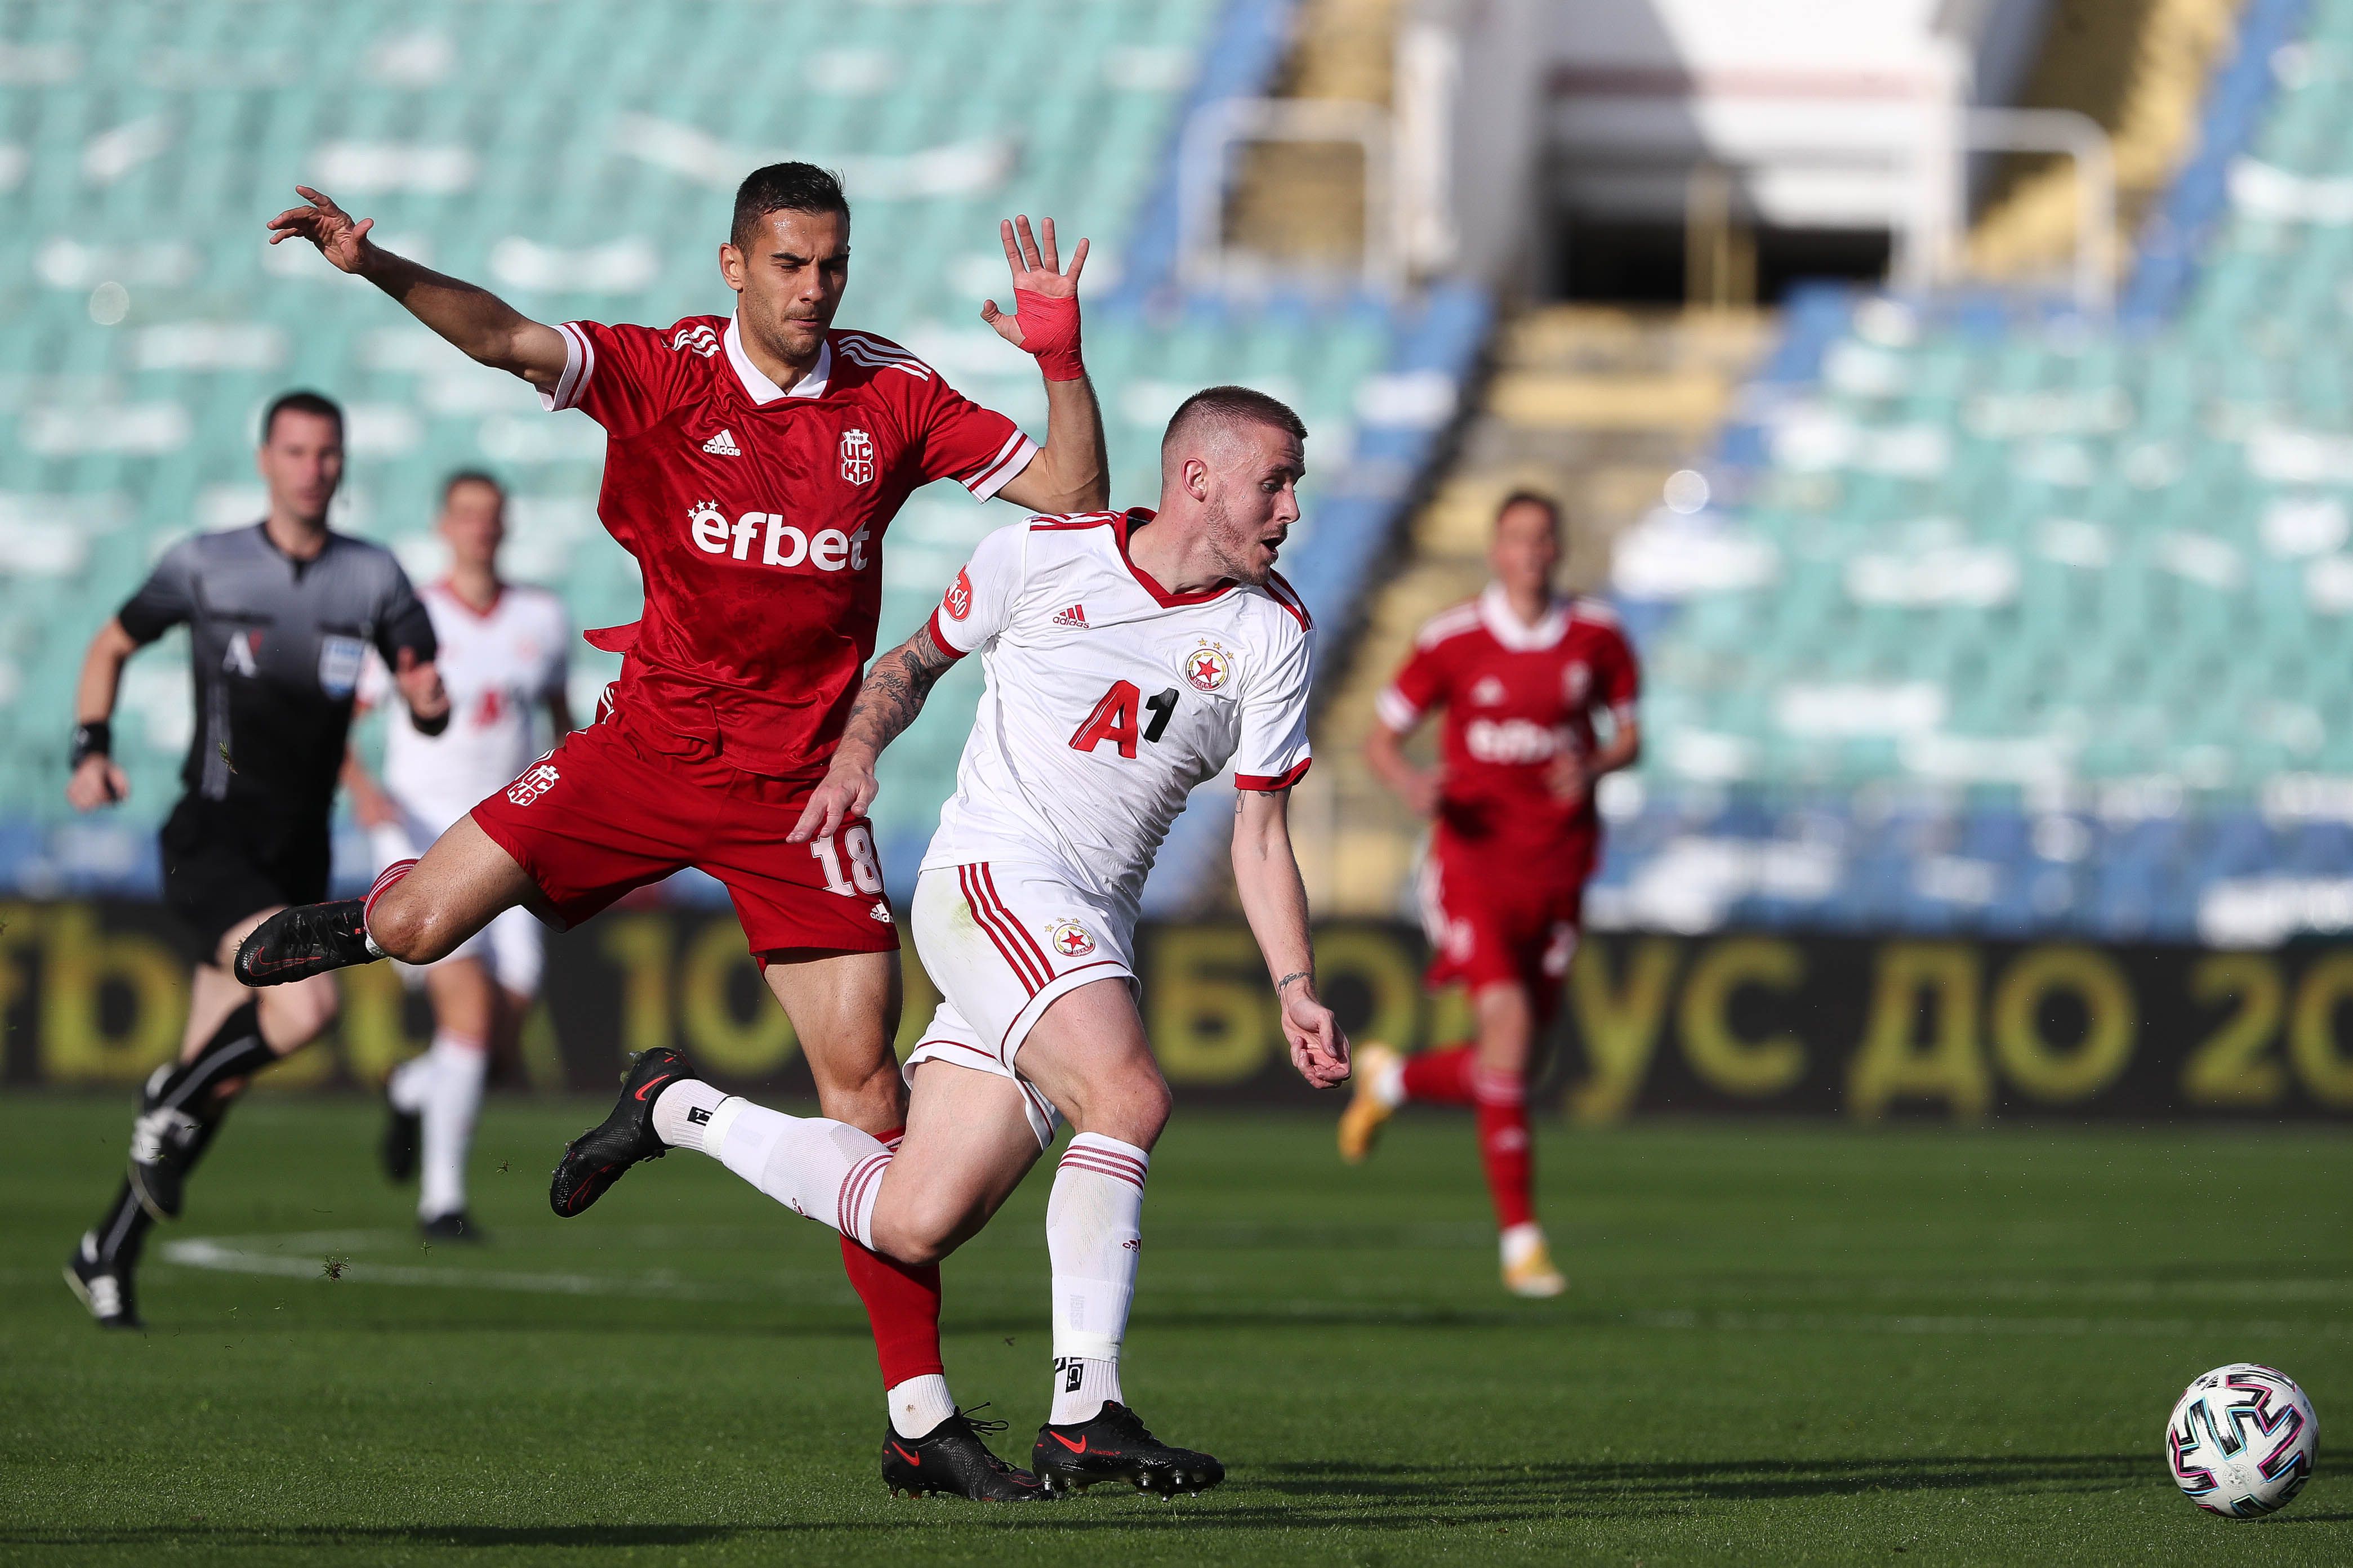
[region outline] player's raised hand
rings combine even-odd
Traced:
[[[102,753],[96,752],[85,757],[69,777],[66,796],[76,810],[86,812],[127,799],[130,788],[128,778],[123,769],[110,757]]]
[[[787,836],[787,841],[796,844],[831,837],[845,824],[861,816],[877,794],[878,784],[871,762],[864,763],[839,749],[826,776],[812,794],[798,821]]]
[[[365,237],[375,221],[372,218],[354,221],[328,196],[310,187],[297,185],[296,190],[309,205],[290,208],[269,221],[269,243],[274,246],[290,237],[305,239],[313,244],[329,262],[348,274],[361,271],[374,245]]]
[[[1079,374],[1080,315],[1076,290],[1089,248],[1089,240],[1081,238],[1066,272],[1061,269],[1052,218],[1042,220],[1042,240],[1033,233],[1027,215],[1000,223],[1000,237],[1011,275],[1017,314],[1004,314],[994,299],[984,301],[980,316],[1008,342],[1039,359],[1050,379],[1075,379]]]
[[[1346,1081],[1351,1073],[1349,1043],[1333,1013],[1314,995],[1310,981],[1285,987],[1282,994],[1282,1024],[1294,1067],[1312,1088],[1329,1089]]]
[[[447,725],[452,705],[435,662],[418,660],[415,648],[404,647],[398,650],[395,678],[418,731],[428,735],[438,734]]]

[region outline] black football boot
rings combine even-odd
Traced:
[[[1225,1471],[1220,1462],[1207,1454],[1169,1447],[1155,1438],[1134,1411],[1117,1401],[1107,1401],[1089,1421],[1064,1426],[1042,1426],[1032,1453],[1032,1468],[1049,1494],[1084,1489],[1100,1481],[1129,1481],[1138,1491],[1152,1491],[1166,1499],[1181,1491],[1195,1495],[1223,1481]]]
[[[383,955],[370,949],[364,916],[364,900],[355,899],[286,908],[263,921],[240,945],[232,963],[235,977],[243,984],[259,987],[290,983],[329,972],[377,961]]]
[[[1036,1477],[1000,1459],[987,1446],[981,1435],[1003,1432],[1008,1424],[1001,1420],[975,1421],[969,1412],[960,1412],[945,1419],[923,1436],[909,1439],[888,1432],[881,1451],[881,1475],[893,1496],[917,1497],[943,1494],[980,1501],[1019,1502],[1042,1500],[1047,1494]]]
[[[134,1258],[103,1256],[95,1232],[85,1235],[64,1268],[64,1278],[100,1329],[141,1330],[144,1325],[137,1314],[133,1279]]]
[[[552,1175],[550,1199],[554,1214],[565,1218],[577,1215],[593,1204],[630,1167],[640,1161],[661,1158],[668,1151],[653,1129],[653,1106],[661,1089],[672,1081],[696,1076],[683,1053],[669,1047],[658,1047],[637,1055],[622,1079],[620,1096],[608,1118],[568,1143]]]

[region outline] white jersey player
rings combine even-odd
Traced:
[[[503,490],[488,475],[465,471],[446,481],[437,528],[451,552],[448,576],[419,591],[445,654],[444,674],[454,709],[451,724],[436,737],[396,724],[387,730],[380,787],[353,759],[344,773],[377,870],[416,858],[479,802],[504,786],[547,747],[538,722],[543,710],[556,739],[572,728],[566,691],[572,629],[560,601],[544,590],[504,583],[497,574],[497,553],[504,537]],[[464,1170],[492,1044],[512,1035],[538,990],[543,959],[543,932],[534,916],[511,909],[442,960],[406,974],[426,984],[436,1016],[432,1049],[396,1068],[385,1086],[391,1116],[383,1151],[387,1169],[396,1181],[419,1173],[419,1224],[430,1237],[459,1240],[477,1235],[467,1216]],[[374,704],[390,691],[390,673],[373,661],[361,679],[362,702]]]
[[[1058,1116],[1076,1130],[1057,1172],[1046,1221],[1053,1278],[1054,1398],[1030,1463],[1050,1491],[1114,1479],[1165,1492],[1200,1489],[1223,1479],[1218,1460],[1155,1440],[1122,1400],[1117,1363],[1135,1281],[1144,1182],[1170,1101],[1143,1029],[1131,951],[1139,895],[1157,847],[1193,786],[1232,767],[1237,788],[1233,860],[1240,900],[1267,962],[1294,1065],[1317,1088],[1345,1080],[1348,1044],[1315,993],[1304,896],[1286,825],[1287,792],[1309,768],[1310,625],[1305,610],[1271,566],[1296,510],[1305,429],[1285,405],[1249,389],[1219,386],[1187,400],[1164,437],[1160,510],[1035,519],[985,539],[925,627],[870,670],[832,764],[791,838],[818,844],[874,795],[874,758],[913,719],[939,674],[966,653],[981,653],[987,689],[913,901],[916,947],[944,999],[907,1066],[912,1086],[908,1131],[894,1150],[839,1121],[786,1116],[711,1088],[673,1051],[641,1057],[611,1121],[574,1146],[623,1165],[676,1145],[710,1153],[783,1203],[911,1266],[934,1262],[981,1228],[1048,1144]],[[893,1397],[948,1399],[944,1377],[935,1389],[893,1388]]]

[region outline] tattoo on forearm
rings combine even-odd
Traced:
[[[1276,989],[1279,994],[1293,982],[1311,978],[1311,972],[1304,970],[1288,973],[1276,983]]]
[[[844,740],[865,745],[877,755],[914,721],[934,685],[953,662],[932,642],[927,627],[880,659],[867,676],[845,727]]]

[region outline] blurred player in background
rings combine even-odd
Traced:
[[[1359,1052],[1356,1091],[1338,1129],[1341,1155],[1353,1163],[1366,1159],[1384,1121],[1406,1101],[1472,1107],[1482,1163],[1500,1228],[1503,1283],[1520,1297],[1553,1297],[1567,1289],[1535,1216],[1527,1089],[1580,932],[1583,886],[1598,862],[1601,828],[1591,793],[1598,779],[1638,759],[1638,664],[1611,612],[1597,601],[1556,595],[1552,584],[1563,552],[1559,508],[1549,497],[1518,491],[1500,506],[1490,549],[1492,582],[1478,598],[1439,614],[1421,628],[1409,659],[1381,696],[1365,754],[1374,772],[1419,816],[1435,820],[1420,891],[1433,956],[1430,984],[1464,984],[1476,1017],[1476,1038],[1406,1058],[1371,1042]],[[1445,710],[1440,767],[1425,772],[1406,758],[1402,744],[1429,713]],[[1607,715],[1608,740],[1598,740],[1596,717]]]
[[[368,899],[293,910],[261,927],[237,955],[239,974],[289,980],[389,955],[413,963],[438,960],[517,904],[562,927],[588,920],[628,892],[694,865],[725,884],[768,987],[789,1016],[827,1114],[888,1143],[901,1135],[907,1097],[892,1047],[901,1003],[896,933],[869,826],[860,817],[814,843],[786,843],[786,835],[830,762],[878,633],[882,535],[914,488],[952,478],[976,497],[1057,513],[1103,505],[1108,464],[1099,408],[1081,362],[1077,286],[1088,243],[1060,269],[1051,219],[1034,236],[1026,217],[999,226],[1018,311],[984,303],[982,319],[1040,365],[1049,411],[1046,446],[949,388],[936,371],[888,339],[831,327],[849,277],[849,204],[834,176],[806,163],[755,169],[740,185],[719,270],[736,298],[732,316],[691,316],[666,327],[533,321],[491,293],[378,248],[357,223],[320,193],[271,221],[272,241],[309,240],[338,268],[367,279],[469,356],[529,381],[549,410],[580,408],[607,435],[599,519],[638,563],[646,594],[639,623],[587,634],[596,646],[627,655],[596,720],[460,818],[415,864],[388,867]],[[948,1399],[939,1349],[937,1268],[905,1268],[846,1241],[843,1260],[873,1324],[893,1433],[955,1452],[963,1496],[1030,1497],[1035,1481],[998,1462]]]
[[[367,831],[376,871],[414,858],[477,803],[518,775],[538,753],[536,713],[544,709],[554,745],[573,728],[566,691],[572,629],[560,601],[545,590],[506,583],[498,573],[498,554],[505,536],[504,489],[487,473],[467,471],[445,480],[437,531],[450,552],[447,576],[420,591],[439,647],[438,665],[453,707],[450,725],[436,737],[396,722],[386,732],[381,787],[353,754],[343,773],[356,818]],[[527,910],[509,909],[444,958],[418,971],[434,1008],[435,1032],[429,1051],[396,1068],[386,1082],[389,1120],[383,1150],[386,1173],[397,1183],[421,1172],[417,1209],[421,1232],[430,1239],[480,1239],[468,1213],[465,1169],[492,1048],[514,1037],[538,989],[543,956],[542,928]],[[362,682],[363,707],[387,700],[391,678],[380,659],[372,659]]]
[[[186,1177],[217,1131],[231,1099],[252,1075],[319,1037],[337,1013],[337,992],[324,978],[258,994],[230,974],[237,943],[272,911],[323,897],[330,871],[329,814],[365,654],[372,647],[389,664],[410,725],[430,734],[447,726],[450,705],[436,668],[433,625],[391,552],[329,530],[326,516],[343,471],[343,417],[335,404],[310,392],[280,396],[262,416],[258,467],[269,496],[266,520],[248,528],[195,535],[174,544],[90,646],[79,683],[69,801],[83,812],[126,799],[129,779],[111,757],[111,719],[128,658],[176,625],[188,625],[195,718],[181,798],[160,832],[165,902],[189,931],[196,964],[181,1056],[148,1079],[133,1130],[127,1178],[103,1220],[82,1237],[66,1277],[101,1327],[138,1327],[132,1280],[148,1226],[180,1214]]]
[[[1348,1077],[1347,1041],[1315,993],[1306,900],[1287,827],[1288,793],[1311,765],[1306,713],[1313,662],[1307,613],[1272,565],[1296,512],[1305,426],[1278,400],[1242,387],[1214,387],[1186,400],[1164,436],[1160,510],[1031,519],[988,534],[923,628],[875,664],[828,773],[793,831],[794,840],[820,842],[872,802],[877,756],[913,720],[940,675],[966,654],[982,653],[986,690],[913,900],[916,943],[944,998],[906,1067],[914,1082],[906,1141],[894,1148],[836,1120],[786,1116],[701,1082],[678,1051],[646,1052],[608,1119],[567,1147],[551,1193],[557,1213],[575,1214],[628,1164],[681,1146],[710,1154],[786,1205],[907,1262],[931,1265],[981,1229],[1051,1142],[1058,1112],[1074,1125],[1046,1210],[1053,1311],[1052,1404],[1032,1447],[1032,1468],[1050,1491],[1113,1480],[1166,1495],[1218,1485],[1225,1471],[1212,1456],[1160,1443],[1124,1402],[1118,1368],[1139,1266],[1144,1184],[1171,1100],[1143,1027],[1133,952],[1140,895],[1159,846],[1194,786],[1234,766],[1232,861],[1240,900],[1269,970],[1293,1065],[1319,1089]],[[884,1477],[896,1490],[931,1490],[936,1458],[923,1446],[889,1443]]]

